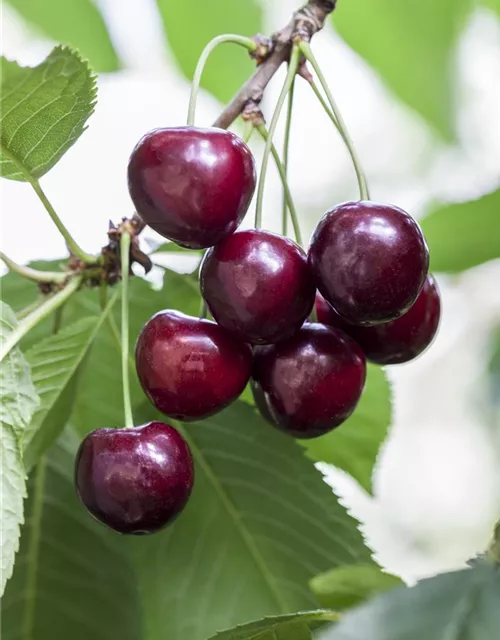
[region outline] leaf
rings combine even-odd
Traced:
[[[190,0],[186,3],[175,0],[156,0],[171,49],[184,75],[191,81],[198,59],[204,47],[214,37],[224,33],[238,33],[252,35],[262,30],[262,7],[254,0],[247,0],[243,3],[232,0],[216,0],[208,3],[204,0]],[[255,65],[250,60],[247,51],[234,45],[227,44],[218,48],[211,56],[203,75],[201,86],[212,93],[215,97],[224,102],[228,101],[250,75]]]
[[[350,608],[377,594],[402,585],[402,581],[395,576],[385,573],[373,563],[369,565],[348,565],[336,568],[314,577],[310,582],[310,587],[322,606],[332,608],[338,611]]]
[[[327,622],[336,621],[338,617],[335,611],[317,610],[265,618],[261,620],[237,626],[231,629],[217,633],[208,640],[299,640],[311,638],[311,631],[321,627]]]
[[[39,178],[50,170],[76,141],[85,129],[85,123],[93,112],[96,100],[95,76],[91,72],[86,62],[82,61],[77,53],[65,47],[57,46],[43,62],[35,67],[23,67],[2,57],[1,62],[2,79],[1,92],[1,172],[3,176],[14,180],[29,181]]]
[[[427,120],[447,141],[455,137],[455,113],[452,60],[458,37],[471,10],[470,0],[399,0],[352,0],[340,4],[332,15],[336,29],[345,41],[371,65],[394,93]]]
[[[25,476],[21,451],[21,440],[34,412],[38,406],[39,400],[31,379],[29,366],[18,348],[14,348],[4,359],[0,368],[0,426],[1,430],[0,447],[0,519],[2,523],[2,533],[0,541],[0,596],[3,592],[7,581],[12,573],[15,555],[19,546],[20,525],[23,521],[23,499],[26,495]],[[0,300],[0,343],[4,341],[17,325],[13,310]]]
[[[90,0],[24,0],[7,0],[7,3],[11,6],[28,22],[53,41],[69,45],[79,51],[83,57],[87,58],[91,66],[98,71],[103,72],[116,71],[120,66],[119,60],[110,38],[105,22],[96,4]]]
[[[41,399],[41,404],[24,436],[25,465],[28,470],[36,463],[38,459],[59,435],[63,429],[73,409],[76,392],[76,378],[83,361],[93,343],[109,310],[98,317],[85,318],[65,328],[57,334],[40,341],[26,353],[26,357],[31,366],[33,381]]]
[[[472,568],[445,574],[424,580],[412,588],[399,588],[380,596],[345,615],[340,623],[330,631],[321,636],[321,640],[403,640],[478,640],[492,640],[497,637],[500,626],[500,573],[492,566],[482,564]]]
[[[238,400],[226,410],[202,422],[182,428],[195,460],[195,486],[186,510],[164,537],[142,539],[134,545],[141,591],[148,605],[148,615],[169,639],[200,640],[211,633],[255,618],[306,610],[316,606],[316,602],[308,587],[308,581],[320,571],[348,563],[371,562],[369,550],[365,547],[355,521],[349,516],[295,441],[264,423],[253,409]],[[159,419],[147,401],[135,414],[136,420]]]
[[[387,435],[388,429],[391,423],[391,391],[389,382],[383,369],[373,364],[368,364],[366,386],[358,406],[354,413],[343,425],[324,436],[308,441],[301,441],[302,445],[306,448],[308,456],[314,460],[328,463],[334,465],[350,474],[366,491],[371,491],[371,477],[377,458],[379,450]]]
[[[75,450],[78,443],[75,436],[67,432],[47,456],[43,457],[31,475],[28,483],[29,497],[26,503],[26,523],[23,528],[20,549],[13,576],[9,582],[2,601],[2,640],[13,640],[20,637],[36,640],[68,640],[106,639],[141,640],[139,601],[126,540],[109,531],[94,521],[79,503],[73,484],[73,470]]]
[[[474,201],[444,205],[433,211],[420,222],[428,243],[431,257],[431,267],[432,271],[455,273],[478,265],[490,260],[500,257],[500,188]]]

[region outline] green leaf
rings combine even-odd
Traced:
[[[377,458],[379,450],[387,435],[391,420],[391,392],[390,385],[384,370],[376,365],[368,364],[366,386],[356,411],[346,422],[337,429],[324,436],[308,441],[301,441],[308,454],[313,460],[325,462],[334,465],[350,474],[366,491],[371,491],[371,477]]]
[[[74,435],[69,432],[43,457],[30,477],[28,485],[29,497],[26,503],[26,522],[22,531],[21,545],[13,576],[9,582],[2,601],[2,640],[12,640],[19,638],[62,640],[87,640],[91,638],[130,640],[139,640],[143,637],[140,630],[141,616],[137,590],[126,539],[114,534],[93,520],[78,501],[73,482],[74,455],[78,443]]]
[[[104,320],[109,312],[109,308],[98,317],[85,318],[65,328],[57,334],[40,341],[26,353],[26,357],[31,366],[33,381],[41,399],[41,404],[24,436],[25,465],[28,470],[36,463],[38,459],[59,435],[63,429],[73,409],[76,392],[76,379],[83,361],[93,343]]]
[[[426,119],[445,139],[452,140],[455,135],[455,112],[452,62],[458,37],[471,10],[471,0],[377,0],[351,0],[340,4],[332,15],[336,29],[347,43],[367,61],[395,94]]]
[[[435,209],[420,222],[428,243],[431,257],[431,267],[432,271],[455,273],[500,257],[500,189],[496,190],[474,201],[444,205]]]
[[[3,592],[7,581],[12,573],[15,555],[19,545],[20,526],[23,521],[23,499],[26,495],[25,474],[22,458],[21,441],[33,414],[39,404],[39,400],[31,379],[29,366],[18,348],[14,348],[3,360],[0,369],[0,427],[1,431],[0,444],[0,519],[2,523],[2,533],[0,543],[0,596]],[[17,323],[12,309],[0,300],[0,343],[4,341],[14,329]]]
[[[319,628],[328,622],[337,621],[338,615],[335,611],[315,610],[316,611],[301,612],[293,614],[269,617],[253,622],[237,626],[231,629],[217,633],[208,640],[299,640],[312,638],[311,631]]]
[[[399,588],[380,596],[347,614],[335,628],[321,636],[322,640],[404,640],[479,640],[492,640],[498,637],[500,626],[500,573],[492,566],[482,564],[470,569],[444,574],[421,582],[413,588]]]
[[[100,72],[108,72],[117,70],[120,66],[118,57],[112,43],[104,20],[96,4],[90,0],[24,0],[7,0],[8,4],[14,8],[25,20],[39,30],[44,35],[56,42],[66,44],[77,49],[83,57],[87,58],[94,69]]]
[[[370,552],[364,545],[355,521],[350,517],[294,440],[269,426],[245,403],[238,401],[225,411],[202,422],[182,428],[195,460],[195,487],[188,506],[173,528],[167,531],[163,539],[151,537],[135,545],[140,588],[147,603],[147,616],[161,626],[163,637],[196,640],[216,631],[260,617],[310,609],[317,604],[308,587],[309,580],[320,571],[347,563],[370,562]],[[159,419],[147,401],[135,414],[136,420]]]
[[[338,611],[350,608],[380,593],[402,585],[402,581],[398,577],[385,573],[373,563],[369,565],[348,565],[336,568],[314,577],[310,582],[310,587],[322,606],[332,608]]]
[[[186,3],[175,0],[156,0],[171,49],[181,69],[190,82],[198,59],[204,47],[214,37],[224,33],[236,33],[246,35],[252,35],[262,30],[262,10],[259,4],[253,0],[238,2],[231,0],[216,0],[208,3],[204,0],[190,0]],[[227,102],[251,74],[255,66],[250,59],[245,49],[227,44],[218,48],[212,55],[205,68],[202,80],[202,87],[209,91],[220,100]]]
[[[49,171],[76,141],[85,129],[85,123],[93,112],[96,99],[95,79],[86,62],[82,61],[76,52],[58,45],[42,63],[35,67],[23,67],[2,57],[1,62],[2,79],[1,92],[1,172],[4,177],[22,181],[37,179]]]

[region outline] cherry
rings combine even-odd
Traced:
[[[156,314],[145,324],[138,338],[135,355],[137,372],[141,385],[155,407],[164,414],[182,420],[193,420],[205,418],[223,409],[238,397],[244,389],[250,377],[252,362],[252,352],[250,346],[240,341],[235,335],[211,321],[191,317],[173,310],[165,310]]]
[[[254,160],[249,148],[237,135],[221,129],[203,129],[187,126],[183,127],[156,129],[146,134],[139,142],[131,154],[128,167],[128,182],[130,195],[140,217],[158,233],[184,247],[196,249],[213,246],[225,236],[234,232],[242,220],[250,203],[255,187],[256,177]]]
[[[254,229],[246,231],[240,231],[222,240],[219,244],[208,251],[201,268],[200,281],[202,293],[213,316],[220,325],[238,334],[243,340],[256,344],[272,343],[288,338],[298,330],[308,315],[314,303],[315,287],[307,263],[307,256],[298,245],[289,239],[267,231]]]
[[[362,348],[367,358],[376,363],[384,365],[404,363],[417,357],[430,345],[437,332],[439,324],[441,307],[439,291],[434,277],[430,273],[426,279],[423,288],[414,304],[403,316],[387,323],[365,327],[350,325],[344,321],[318,292],[316,299],[316,310],[318,322],[339,328],[350,335]]]
[[[188,446],[181,434],[172,427],[161,422],[150,422],[137,427],[120,429],[110,428],[100,428],[88,434],[79,447],[76,460],[75,477],[77,491],[81,500],[89,512],[98,520],[117,532],[125,534],[139,534],[154,533],[173,521],[185,507],[192,489],[194,474],[192,457]]]
[[[360,347],[348,336],[337,329],[320,324],[307,323],[289,340],[272,345],[256,347],[253,373],[254,395],[264,394],[268,411],[279,429],[297,438],[312,438],[325,434],[346,420],[354,410],[363,390],[366,373],[365,357]]]
[[[392,205],[361,201],[344,203],[327,212],[316,227],[309,251],[309,263],[315,275],[318,288],[326,299],[344,319],[352,324],[369,325],[390,321],[404,314],[415,301],[423,286],[428,269],[429,256],[424,237],[416,221],[404,211]]]

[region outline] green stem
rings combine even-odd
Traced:
[[[237,44],[244,47],[249,51],[255,51],[257,47],[256,43],[250,38],[235,34],[223,34],[212,39],[205,47],[201,54],[196,67],[191,87],[191,91],[188,112],[187,124],[191,126],[194,124],[197,98],[204,68],[211,53],[220,45],[226,43],[230,43]]]
[[[19,342],[24,336],[40,322],[63,305],[80,286],[82,282],[82,276],[74,276],[62,290],[46,299],[40,306],[29,314],[19,323],[11,334],[2,344],[0,348],[0,363],[8,354]]]
[[[287,74],[281,91],[279,95],[269,128],[268,139],[267,139],[263,155],[260,176],[258,185],[257,196],[255,220],[255,227],[260,229],[262,222],[262,214],[264,190],[266,175],[269,159],[272,149],[272,143],[282,109],[288,93],[293,83],[297,70],[300,57],[300,51],[298,45],[293,45]]]
[[[32,187],[47,211],[59,231],[66,241],[67,246],[71,253],[87,264],[93,264],[99,261],[97,257],[87,253],[79,246],[61,220],[45,194],[38,180],[32,176],[22,163],[19,162],[16,156],[6,149],[4,145],[0,145],[2,152],[17,168],[24,178]]]
[[[286,217],[287,208],[289,209],[296,241],[299,245],[302,245],[302,239],[298,217],[297,210],[296,210],[287,180],[284,166],[274,145],[271,146],[271,151],[283,185],[286,206],[285,207],[285,217]],[[268,131],[264,125],[260,125],[255,128],[266,142],[269,138]]]
[[[122,370],[123,396],[125,427],[129,428],[134,427],[130,393],[130,384],[128,364],[129,356],[129,294],[128,290],[129,280],[131,235],[125,231],[121,237],[120,243],[121,257],[122,292],[121,307],[121,340]]]
[[[313,53],[309,43],[305,41],[301,41],[299,45],[301,51],[304,56],[311,64],[316,73],[326,95],[332,111],[337,121],[339,130],[341,133],[352,160],[356,174],[359,188],[360,200],[369,200],[369,194],[367,184],[360,162],[344,121],[330,90],[327,82]]]
[[[294,78],[288,95],[287,114],[286,112],[285,128],[283,150],[283,161],[284,177],[287,182],[289,154],[290,138],[292,117],[295,82],[295,76]],[[287,231],[288,223],[288,205],[286,193],[286,188],[284,183],[283,188],[282,217],[282,235],[286,237],[288,235]]]
[[[37,270],[35,269],[17,264],[2,252],[0,250],[0,259],[5,263],[9,270],[29,280],[40,283],[61,283],[65,281],[68,275],[60,272],[53,272]]]
[[[248,143],[253,133],[254,129],[254,125],[251,120],[244,120],[243,123],[243,133],[242,138],[245,143]]]
[[[320,102],[328,116],[342,137],[343,137],[343,133],[339,126],[336,118],[334,114],[331,110],[328,104],[314,80],[310,85],[317,98]]]

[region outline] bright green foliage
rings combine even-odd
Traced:
[[[337,620],[337,615],[334,611],[316,610],[314,611],[265,618],[261,620],[238,626],[228,630],[217,633],[208,640],[308,640],[313,637],[311,631],[321,627],[328,622]]]
[[[224,33],[235,33],[250,36],[262,30],[262,11],[256,0],[246,0],[242,2],[231,0],[214,0],[210,2],[203,0],[190,0],[182,3],[177,0],[156,0],[162,17],[169,44],[176,59],[187,79],[191,80],[198,59],[205,45],[214,37]],[[221,101],[228,101],[250,75],[254,66],[248,57],[247,50],[227,44],[220,47],[211,57],[205,69],[202,81],[202,87],[208,90]]]
[[[22,458],[22,441],[33,414],[39,404],[39,400],[32,382],[29,366],[18,348],[13,348],[0,364],[0,519],[1,523],[0,556],[0,594],[2,594],[6,583],[12,573],[15,555],[19,544],[19,528],[23,521],[23,499],[26,495],[25,474]],[[17,323],[13,311],[4,303],[0,301],[0,344],[13,332]]]
[[[424,117],[445,139],[452,140],[455,134],[455,112],[453,78],[453,57],[458,37],[471,10],[472,0],[374,0],[351,0],[339,3],[333,15],[334,25],[346,42],[367,61],[395,94]]]
[[[96,3],[91,0],[6,0],[26,21],[46,36],[56,42],[66,44],[77,49],[96,71],[103,72],[116,71],[120,66],[118,58],[108,33],[106,25]]]
[[[95,79],[86,63],[73,51],[58,45],[43,62],[35,67],[23,67],[2,57],[1,62],[2,79],[0,108],[1,118],[1,172],[3,177],[24,181],[41,177],[54,166],[85,130],[85,124],[94,109],[96,94]]]
[[[13,577],[9,582],[2,603],[2,639],[9,640],[20,637],[32,640],[69,640],[105,639],[139,640],[141,620],[134,577],[125,539],[113,534],[95,522],[79,503],[74,487],[73,478],[74,457],[78,440],[73,434],[67,432],[46,457],[41,458],[28,483],[29,498],[26,502],[26,523],[23,529],[20,549]]]
[[[333,630],[321,636],[321,640],[403,640],[496,640],[500,627],[500,574],[496,568],[481,563],[471,569],[444,574],[421,582],[413,588],[399,588],[380,596],[347,614]]]
[[[322,606],[333,608],[339,611],[353,607],[373,596],[403,584],[399,578],[383,572],[378,566],[371,564],[369,565],[348,565],[333,569],[317,576],[310,581],[311,588]]]
[[[41,404],[34,416],[24,437],[25,465],[28,470],[36,463],[39,458],[58,436],[64,427],[73,409],[77,383],[81,365],[86,357],[109,310],[98,317],[88,317],[66,327],[62,331],[39,342],[26,353],[26,358],[31,366],[33,381],[41,400]]]
[[[371,482],[372,474],[380,448],[386,437],[391,423],[391,395],[389,382],[383,369],[373,364],[368,364],[366,386],[360,401],[353,415],[339,428],[322,437],[300,443],[305,446],[308,454],[313,460],[326,462],[336,466],[350,474],[366,491],[371,491]]]
[[[489,260],[500,258],[500,189],[472,201],[445,205],[435,209],[421,221],[421,225],[428,243],[431,257],[431,269],[435,271],[455,273],[478,265]]]

